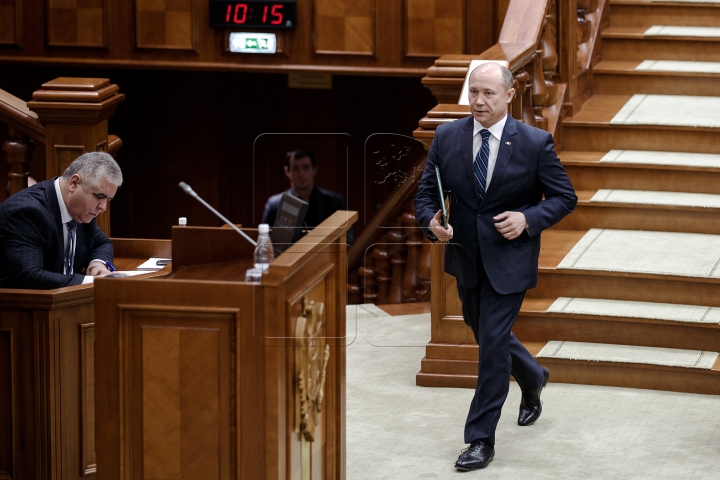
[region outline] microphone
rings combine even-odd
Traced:
[[[227,224],[248,241],[254,246],[257,246],[257,242],[250,237],[248,235],[238,228],[215,209],[200,197],[191,187],[184,182],[180,182],[179,185],[186,193],[195,198],[200,202],[213,213]]]

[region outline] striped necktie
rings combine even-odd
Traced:
[[[489,154],[489,140],[490,132],[486,129],[482,129],[480,133],[482,137],[482,144],[475,157],[473,164],[473,170],[481,202],[483,198],[484,198],[487,174]]]
[[[65,248],[65,252],[64,265],[66,275],[72,275],[74,266],[74,257],[76,234],[76,228],[77,224],[75,220],[71,220],[66,223],[67,229],[67,243]]]

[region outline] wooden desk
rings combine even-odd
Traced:
[[[96,470],[95,439],[95,386],[94,371],[95,313],[93,284],[47,290],[0,289],[0,479],[94,479]],[[146,240],[114,239],[117,266],[130,270],[151,256],[170,256],[170,240]]]
[[[245,270],[251,266],[253,247],[234,231],[225,228],[173,227],[172,273],[158,279],[101,279],[96,282],[97,352],[96,358],[98,479],[173,479],[344,479],[345,472],[345,315],[347,274],[345,232],[358,216],[355,212],[337,212],[273,261],[260,284],[244,283]]]

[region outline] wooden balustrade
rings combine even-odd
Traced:
[[[352,270],[348,277],[348,304],[363,303],[391,304],[428,301],[430,297],[431,243],[418,227],[415,219],[412,197],[404,203],[404,209],[391,223],[391,227],[377,237],[377,242],[365,257],[363,264],[356,270]]]
[[[377,304],[384,304],[388,303],[388,297],[392,275],[391,253],[386,244],[380,244],[374,248],[371,255],[375,266],[377,290]]]
[[[391,304],[399,303],[403,303],[402,286],[403,276],[403,271],[406,264],[406,253],[404,244],[407,235],[401,227],[400,216],[394,220],[393,228],[385,235],[387,240],[390,253],[390,259],[392,266],[392,275],[388,295],[387,302]]]
[[[419,255],[422,242],[423,232],[417,227],[417,223],[415,218],[413,204],[411,198],[406,207],[405,212],[401,215],[400,220],[402,226],[406,233],[406,239],[405,246],[407,254],[402,283],[402,290],[404,302],[417,302],[417,294],[420,287],[420,279],[418,273]]]
[[[8,125],[8,138],[3,141],[2,146],[9,164],[10,194],[27,187],[33,140],[45,145],[45,179],[60,175],[74,159],[83,153],[91,151],[105,151],[115,156],[122,143],[118,136],[108,135],[107,128],[108,119],[125,97],[118,92],[119,88],[107,79],[81,78],[57,78],[46,83],[38,90],[33,93],[33,100],[26,102],[0,89],[0,121]],[[110,236],[110,215],[109,210],[97,219],[98,225]]]

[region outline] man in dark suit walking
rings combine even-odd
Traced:
[[[35,184],[11,196],[0,205],[0,287],[9,288],[44,289],[57,288],[91,282],[95,276],[109,275],[113,254],[113,248],[108,237],[97,226],[95,218],[107,208],[107,203],[112,200],[122,182],[122,172],[112,156],[103,152],[90,152],[80,156],[66,169],[62,176]]]
[[[541,414],[540,394],[549,379],[549,371],[540,365],[511,332],[526,291],[537,285],[540,233],[573,211],[578,200],[568,177],[553,150],[554,144],[551,134],[517,121],[508,115],[508,106],[514,95],[512,73],[498,63],[485,63],[474,69],[469,79],[469,103],[472,116],[437,128],[415,201],[416,219],[427,236],[433,241],[445,241],[445,271],[456,277],[464,320],[471,328],[480,347],[477,385],[465,425],[465,443],[471,444],[459,457],[455,466],[461,470],[474,470],[486,467],[494,457],[495,433],[502,407],[508,393],[511,372],[523,392],[517,424],[524,426],[533,424]],[[445,190],[450,199],[450,217],[447,228],[443,227],[438,196],[435,166],[439,166]]]

